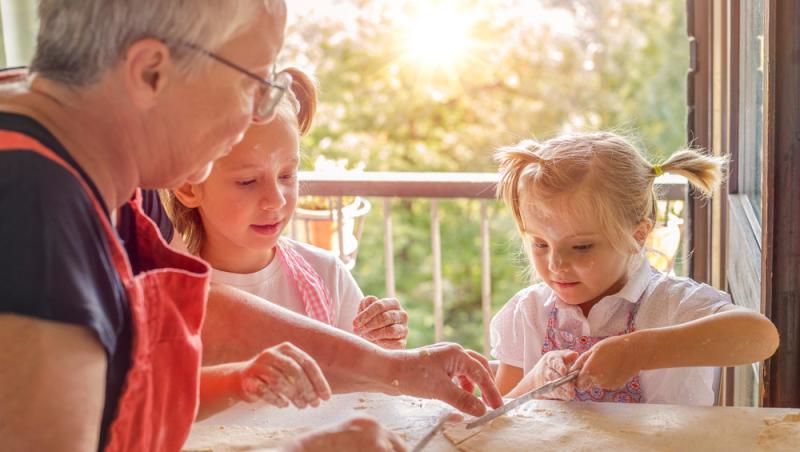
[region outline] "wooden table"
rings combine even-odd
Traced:
[[[714,407],[694,407],[648,404],[627,404],[532,401],[516,411],[511,418],[499,418],[488,430],[456,447],[441,434],[437,435],[425,450],[434,451],[479,450],[499,450],[506,452],[517,450],[553,450],[676,451],[699,450],[720,451],[787,450],[800,451],[800,409],[781,409]],[[276,445],[299,433],[335,423],[356,415],[367,415],[377,418],[382,424],[398,433],[407,443],[410,449],[448,407],[441,402],[407,397],[390,397],[379,394],[359,394],[338,395],[316,409],[297,410],[293,408],[278,409],[262,404],[247,405],[241,404],[195,425],[184,450],[225,452],[251,446],[256,449]],[[449,429],[449,433],[456,436],[465,434],[462,428],[456,426]]]

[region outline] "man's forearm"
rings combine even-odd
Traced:
[[[329,382],[333,391],[338,393],[359,391],[376,392],[395,392],[391,377],[395,360],[389,352],[353,335],[284,309],[243,291],[228,286],[214,284],[211,288],[207,312],[202,334],[204,347],[203,362],[205,366],[250,359],[263,350],[287,340],[303,350],[316,360]]]

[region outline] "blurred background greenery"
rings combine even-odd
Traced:
[[[314,129],[302,142],[306,170],[318,155],[366,163],[366,171],[496,171],[490,157],[497,147],[531,137],[545,139],[562,131],[612,129],[628,134],[654,159],[662,158],[685,144],[685,81],[688,62],[684,1],[617,0],[611,1],[508,0],[421,1],[376,0],[300,1],[291,16],[281,63],[298,66],[312,72],[319,81],[321,102]],[[479,203],[473,200],[441,201],[445,338],[481,350]],[[433,342],[433,295],[429,200],[393,199],[396,293],[411,316],[409,347]],[[493,313],[529,282],[527,264],[516,239],[513,222],[501,203],[490,204]],[[377,208],[367,216],[354,275],[366,293],[385,296],[382,214]]]

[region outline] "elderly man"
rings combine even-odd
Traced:
[[[228,152],[252,121],[269,121],[282,88],[268,78],[282,42],[286,8],[282,0],[202,0],[182,2],[155,0],[40,0],[38,45],[29,78],[0,87],[0,272],[0,440],[5,450],[179,450],[198,409],[200,351],[199,332],[205,309],[208,267],[204,263],[166,248],[137,202],[127,204],[137,188],[173,187],[185,181],[203,181],[213,160]],[[363,342],[316,327],[310,322],[276,310],[261,316],[279,324],[274,330],[311,351],[331,378],[335,390],[368,390],[438,397],[476,415],[484,410],[477,399],[452,384],[451,377],[464,376],[482,387],[491,406],[501,403],[484,363],[452,344],[416,351],[385,352]],[[299,438],[286,448],[303,450],[334,444],[361,451],[403,449],[397,437],[370,420],[356,420]],[[221,322],[242,314],[240,295],[214,289],[215,306],[225,307]],[[124,244],[111,225],[111,212],[126,204],[131,211]],[[263,337],[253,343],[240,342],[239,352],[257,351],[273,339]],[[302,332],[315,331],[317,339]]]

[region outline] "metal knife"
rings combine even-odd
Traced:
[[[498,408],[474,420],[466,425],[466,429],[470,429],[484,424],[526,403],[534,398],[534,397],[548,393],[559,386],[573,380],[578,376],[579,370],[575,370],[560,378],[550,382],[540,387],[530,391]]]
[[[437,422],[416,445],[412,450],[412,452],[418,452],[422,451],[425,446],[431,441],[438,431],[442,429],[446,422],[451,419],[454,415],[454,413],[448,411],[441,414]],[[457,415],[456,419],[464,419]]]

